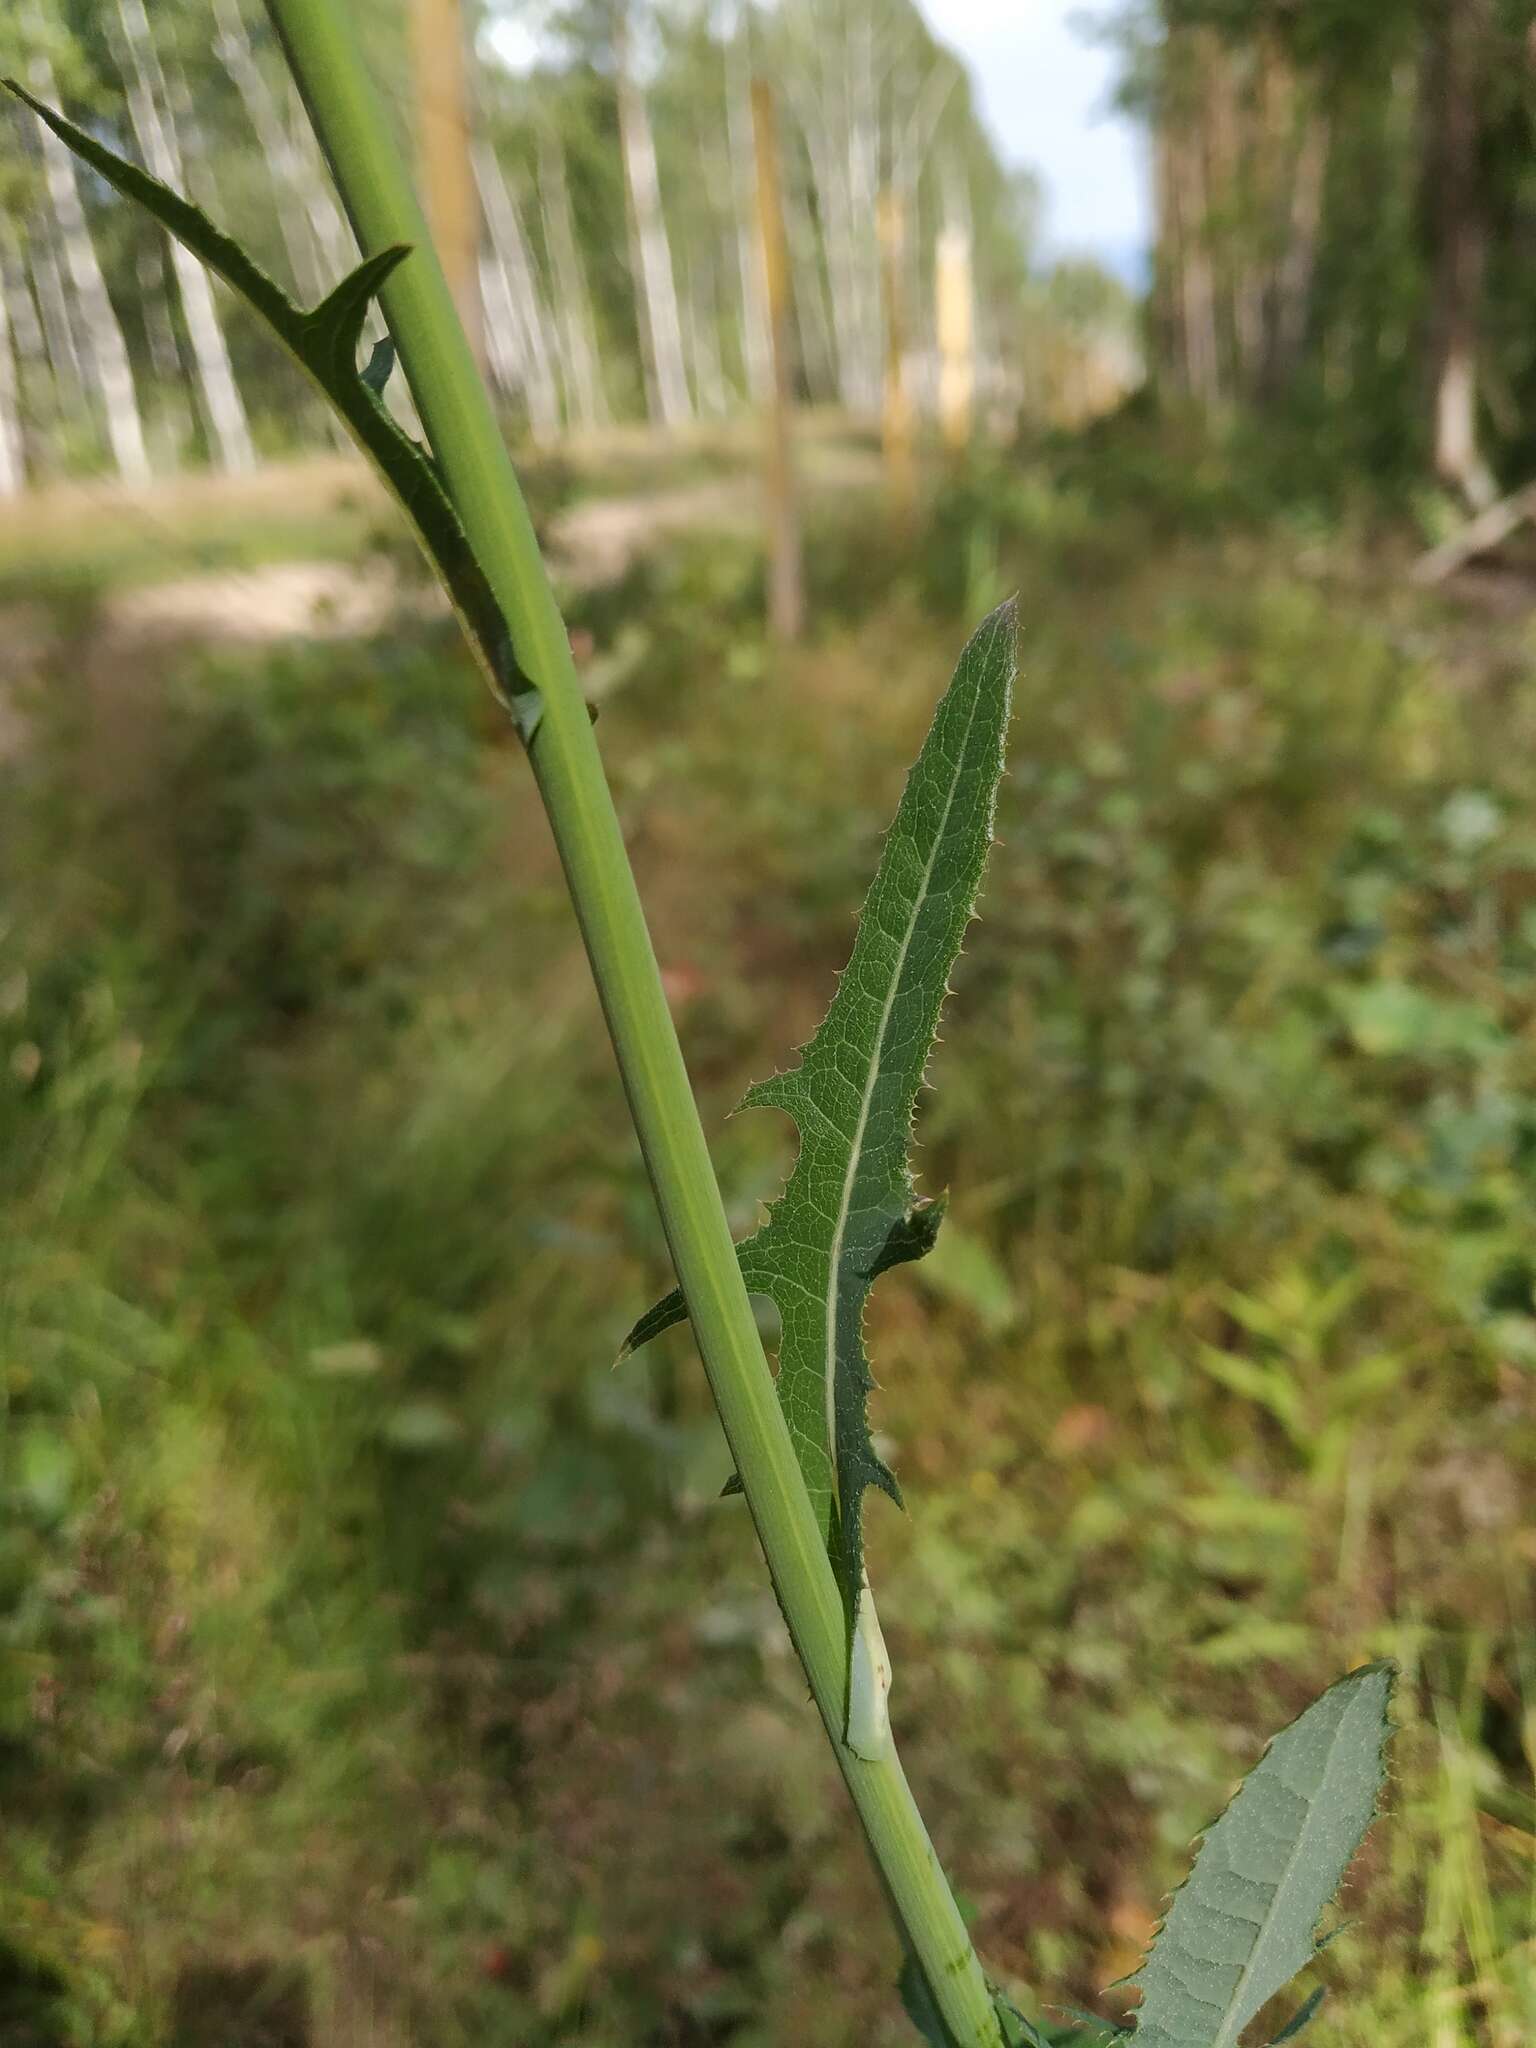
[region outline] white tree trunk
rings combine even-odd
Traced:
[[[686,265],[684,290],[686,353],[700,412],[707,417],[722,418],[731,410],[720,351],[711,252],[706,248]]]
[[[1331,132],[1327,115],[1314,111],[1308,112],[1291,182],[1285,248],[1275,276],[1275,302],[1268,371],[1272,384],[1285,383],[1293,373],[1305,340],[1320,240]]]
[[[539,180],[546,242],[554,275],[557,317],[562,337],[561,359],[567,397],[567,413],[588,433],[608,422],[609,412],[603,388],[591,305],[578,249],[561,145],[546,132],[540,140]]]
[[[497,317],[514,323],[516,334],[515,351],[522,363],[522,387],[532,432],[539,441],[557,437],[560,426],[560,410],[546,308],[518,209],[496,156],[487,145],[474,150],[474,170],[482,211],[494,255],[491,282],[499,297]]]
[[[336,198],[325,162],[300,96],[290,80],[288,91],[289,110],[287,128],[299,168],[301,201],[321,260],[321,288],[329,290],[358,263],[359,253],[353,233]],[[385,330],[375,305],[364,338],[376,339]]]
[[[89,411],[90,403],[86,370],[74,332],[63,274],[53,241],[46,229],[38,229],[31,236],[30,269],[40,315],[45,354],[61,411]]]
[[[18,410],[25,418],[30,403],[34,416],[38,408],[38,393],[49,392],[53,395],[55,411],[60,409],[61,396],[51,367],[44,333],[24,257],[10,222],[0,215],[0,286],[6,297],[13,357],[18,377]],[[78,401],[78,384],[71,395]]]
[[[872,66],[847,25],[841,38],[820,49],[821,77],[798,111],[811,162],[827,270],[839,400],[848,411],[868,416],[879,414],[883,377],[880,264],[876,225],[878,182],[878,129],[873,102]]]
[[[121,478],[138,488],[152,480],[137,397],[122,329],[109,297],[84,212],[72,153],[46,124],[38,124],[50,205],[67,269],[80,306],[90,359],[88,371],[102,401],[110,450]],[[56,105],[59,97],[51,65],[45,56],[37,56],[30,65],[32,87],[39,98]]]
[[[38,123],[49,206],[80,307],[90,358],[90,374],[106,417],[106,438],[124,483],[150,483],[150,467],[127,348],[92,242],[69,147],[44,123]],[[31,80],[38,97],[57,107],[59,92],[48,57],[32,57]]]
[[[305,202],[306,167],[283,120],[279,102],[258,60],[236,0],[214,0],[214,52],[235,87],[277,190],[279,222],[294,286],[303,303],[313,304],[325,294],[326,276],[314,223]]]
[[[692,412],[685,372],[681,326],[672,260],[659,186],[653,136],[644,92],[631,73],[621,36],[617,89],[621,142],[633,229],[637,272],[635,280],[654,417],[670,429],[689,424]]]
[[[748,395],[754,405],[765,405],[773,389],[761,240],[756,230],[754,206],[754,178],[748,80],[749,58],[747,16],[741,16],[725,48],[726,128],[735,221],[735,238],[741,302],[741,348]]]
[[[20,494],[26,483],[25,447],[21,423],[18,372],[9,307],[9,279],[0,274],[0,498],[11,498]]]
[[[179,240],[171,239],[171,253],[205,409],[222,469],[229,474],[248,473],[257,463],[244,408],[234,377],[207,271]],[[131,60],[127,82],[131,118],[142,155],[152,174],[175,189],[186,191],[185,169],[164,80],[142,0],[118,0],[118,12]]]
[[[507,398],[516,399],[524,394],[526,374],[516,302],[505,269],[494,249],[482,249],[479,267],[479,286],[483,314],[486,367],[494,387]]]
[[[831,401],[839,394],[837,356],[828,299],[827,272],[805,195],[786,167],[783,197],[792,284],[792,296],[800,364],[811,400]]]

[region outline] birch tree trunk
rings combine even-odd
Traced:
[[[750,106],[748,16],[741,14],[725,44],[725,90],[726,136],[730,166],[740,298],[740,327],[742,359],[749,400],[755,405],[765,404],[772,390],[772,382],[762,245],[754,224],[754,177]]]
[[[608,422],[609,413],[602,381],[592,310],[577,243],[561,144],[546,131],[540,137],[539,183],[546,242],[554,279],[557,315],[562,341],[561,357],[567,397],[567,412],[588,434]]]
[[[51,234],[40,228],[31,236],[30,267],[44,340],[44,350],[62,414],[90,411],[88,375],[74,331],[63,272]]]
[[[7,295],[13,352],[21,375],[49,385],[54,382],[46,340],[25,258],[11,222],[0,215],[0,275]]]
[[[631,72],[626,20],[620,23],[617,50],[617,88],[619,123],[636,258],[635,283],[653,416],[669,429],[689,424],[692,414],[684,364],[681,324],[670,248],[660,194],[653,137],[644,91]]]
[[[1285,247],[1275,275],[1267,381],[1272,390],[1285,388],[1295,373],[1306,337],[1320,240],[1332,126],[1324,112],[1310,111],[1302,115],[1303,127],[1292,176]]]
[[[37,124],[50,205],[68,273],[80,307],[89,357],[88,372],[102,403],[109,446],[120,477],[135,488],[150,483],[151,474],[138,402],[123,332],[110,298],[90,234],[70,149],[44,123]],[[57,106],[59,92],[47,57],[37,56],[30,65],[31,84],[38,97]]]
[[[797,181],[786,174],[783,196],[800,364],[811,399],[825,401],[836,399],[839,391],[837,352],[828,300],[828,276],[806,196]]]
[[[546,310],[518,209],[500,165],[490,148],[484,145],[473,152],[473,166],[481,206],[495,258],[492,281],[498,297],[498,317],[513,322],[516,332],[514,347],[521,359],[523,390],[532,431],[538,440],[556,438],[560,425],[560,410]]]
[[[18,371],[9,306],[11,285],[4,273],[0,271],[0,499],[14,498],[24,490],[26,479],[26,456],[21,420]]]
[[[1438,475],[1477,507],[1491,502],[1496,489],[1480,454],[1477,421],[1477,361],[1487,230],[1479,179],[1478,154],[1491,44],[1492,16],[1488,0],[1439,0],[1428,48],[1428,184],[1434,235],[1431,329],[1433,462]]]
[[[293,285],[304,304],[315,304],[324,294],[327,279],[312,215],[305,201],[306,170],[293,137],[284,122],[279,101],[258,61],[236,0],[214,0],[214,51],[235,88],[269,170],[279,190],[279,220]]]
[[[1203,136],[1198,128],[1175,143],[1176,190],[1180,224],[1180,308],[1184,357],[1184,378],[1188,394],[1209,411],[1219,403],[1221,392],[1214,270],[1209,242],[1209,206]]]
[[[513,292],[505,267],[494,248],[482,250],[479,272],[479,293],[483,316],[486,368],[495,387],[507,398],[520,398],[525,394],[526,368],[521,342],[521,328]]]
[[[244,406],[238,391],[207,271],[179,240],[171,238],[171,254],[203,403],[221,468],[228,474],[248,473],[257,465]],[[142,0],[118,0],[118,13],[130,60],[127,79],[130,114],[142,156],[155,176],[178,190],[187,190],[184,160],[165,82]]]

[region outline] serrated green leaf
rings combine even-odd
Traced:
[[[1326,1987],[1319,1984],[1311,1993],[1291,2019],[1269,2043],[1267,2048],[1283,2048],[1283,2045],[1297,2038],[1315,2016],[1325,1997]]]
[[[377,344],[365,370],[356,360],[368,311],[389,276],[412,252],[402,244],[367,257],[314,308],[303,310],[200,208],[33,96],[15,79],[0,82],[112,187],[145,210],[247,301],[321,390],[401,506],[446,587],[494,693],[513,715],[526,741],[537,724],[537,692],[517,668],[506,627],[434,462],[388,413],[381,395],[395,357],[389,342]]]
[[[1016,617],[1011,603],[990,616],[966,647],[909,778],[860,919],[854,950],[826,1017],[794,1069],[750,1088],[743,1105],[781,1108],[793,1118],[802,1141],[795,1168],[763,1227],[737,1247],[748,1289],[773,1300],[781,1316],[778,1392],[841,1587],[852,1636],[863,1589],[862,1496],[873,1485],[900,1503],[898,1484],[871,1442],[866,1411],[872,1380],[863,1344],[863,1311],[872,1281],[889,1267],[921,1256],[934,1242],[943,1204],[917,1201],[908,1160],[913,1115],[952,967],[973,909],[991,834],[1015,662]],[[625,1343],[626,1354],[685,1318],[682,1296],[675,1292],[639,1320]]]
[[[1111,2020],[1080,2007],[1067,2005],[1056,2008],[1080,2028],[1088,2028],[1095,2042],[1114,2041],[1133,2032],[1132,2023]]]
[[[1136,2041],[1150,2048],[1231,2048],[1263,2005],[1313,1959],[1318,1949],[1317,1927],[1375,1815],[1383,1777],[1394,1666],[1379,1662],[1337,1682],[1276,1738],[1204,1838],[1187,1882],[1175,1894],[1145,1962],[1130,1982],[1142,1992],[1133,2027]]]

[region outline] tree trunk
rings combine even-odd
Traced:
[[[1310,109],[1302,114],[1302,131],[1292,174],[1285,245],[1276,273],[1266,376],[1266,387],[1274,392],[1286,388],[1295,376],[1306,337],[1321,233],[1331,130],[1326,113]]]
[[[508,399],[523,398],[526,384],[526,366],[522,346],[521,324],[507,271],[494,248],[482,249],[479,271],[479,292],[484,326],[485,366],[493,386]]]
[[[1209,242],[1209,209],[1203,136],[1198,129],[1178,142],[1176,186],[1180,219],[1180,308],[1184,354],[1184,382],[1189,395],[1207,410],[1215,409],[1221,395],[1214,270]]]
[[[315,230],[304,201],[305,170],[293,138],[284,123],[278,100],[257,58],[236,0],[214,0],[214,51],[236,89],[264,159],[278,189],[278,216],[294,290],[304,304],[314,304],[325,294],[326,275]]]
[[[1482,106],[1488,81],[1493,25],[1489,0],[1437,0],[1427,54],[1428,187],[1434,243],[1431,324],[1432,443],[1435,473],[1476,507],[1490,503],[1496,489],[1480,454],[1477,426],[1477,362],[1487,231],[1479,174]]]
[[[1152,354],[1159,374],[1178,390],[1187,393],[1187,356],[1183,327],[1183,223],[1178,190],[1178,153],[1174,115],[1166,103],[1155,110],[1152,129],[1152,183],[1154,222],[1153,274],[1150,309]]]
[[[496,262],[505,290],[505,300],[497,306],[498,318],[513,320],[516,330],[515,350],[522,363],[524,395],[531,429],[538,440],[550,440],[559,434],[560,412],[547,319],[542,294],[517,207],[495,155],[487,145],[473,152],[473,166],[482,208]]]
[[[477,360],[483,356],[482,314],[478,296],[480,228],[470,141],[469,55],[462,0],[410,0],[411,56],[415,77],[418,158],[425,210],[433,241],[465,331]]]
[[[31,236],[30,266],[44,337],[44,346],[61,413],[90,413],[89,376],[74,331],[63,273],[52,236],[39,227]]]
[[[972,239],[969,221],[956,216],[940,233],[936,254],[936,329],[940,359],[939,414],[944,441],[952,454],[962,455],[972,439],[976,381],[975,300],[972,271]]]
[[[776,104],[771,86],[760,78],[751,85],[756,208],[763,263],[773,379],[768,418],[766,485],[769,550],[769,622],[775,636],[789,643],[799,639],[804,625],[803,559],[792,424],[792,378],[789,357],[789,264],[781,201],[782,177]]]
[[[29,386],[48,388],[56,383],[26,261],[11,223],[0,214],[0,280],[6,293],[13,354],[17,367],[25,411],[28,398],[36,410],[36,399],[27,391]],[[79,400],[78,379],[73,394]],[[59,396],[55,390],[55,406]]]
[[[707,243],[691,259],[685,260],[683,302],[685,309],[685,338],[687,362],[700,413],[706,417],[723,418],[731,409],[731,399],[726,383],[719,342],[713,254]]]
[[[9,307],[10,291],[9,280],[0,273],[0,498],[12,498],[20,494],[26,483],[26,459],[21,420],[18,371]]]
[[[828,276],[807,197],[797,180],[787,178],[782,195],[788,244],[799,360],[807,392],[813,401],[832,401],[838,396],[838,364],[832,319],[828,302]]]
[[[771,392],[772,376],[761,241],[754,228],[753,207],[754,178],[751,133],[748,28],[749,16],[742,14],[725,45],[726,134],[730,161],[741,310],[740,321],[742,361],[749,399],[756,406],[766,402]]]
[[[89,374],[103,405],[109,446],[119,475],[136,488],[151,482],[151,471],[131,368],[122,329],[110,299],[88,227],[71,150],[46,124],[38,123],[50,205],[68,273],[79,302],[89,356]],[[57,106],[59,94],[48,58],[38,55],[30,65],[31,85],[39,98]]]
[[[249,473],[257,464],[245,413],[218,318],[208,273],[178,239],[171,238],[171,253],[204,407],[221,469],[230,474]],[[141,153],[152,174],[177,190],[187,190],[185,166],[168,93],[142,0],[118,0],[119,17],[130,57],[127,81],[130,113]]]
[[[905,208],[899,195],[887,186],[878,196],[876,218],[882,268],[884,358],[881,412],[882,442],[889,501],[897,525],[909,524],[916,506],[916,474],[913,444],[913,408],[906,381]]]
[[[692,414],[684,364],[681,326],[673,266],[659,186],[653,137],[644,91],[633,75],[629,60],[627,25],[622,23],[618,42],[617,85],[619,123],[635,255],[635,284],[652,414],[666,428],[688,425]]]
[[[546,131],[540,137],[539,183],[547,247],[552,270],[562,344],[561,356],[566,389],[568,414],[589,434],[608,422],[609,411],[603,387],[592,310],[580,256],[560,143]]]

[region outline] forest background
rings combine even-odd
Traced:
[[[1384,1654],[1405,1666],[1391,1816],[1366,1853],[1318,2030],[1348,2048],[1513,2048],[1536,2033],[1536,836],[1536,557],[1522,524],[1536,467],[1536,75],[1529,10],[1505,0],[1170,0],[1106,13],[1126,107],[1146,128],[1156,227],[1144,299],[1091,263],[1042,253],[1039,184],[998,161],[964,69],[906,0],[786,0],[772,8],[585,0],[539,12],[539,62],[514,75],[478,17],[470,125],[484,359],[553,557],[729,1200],[744,1229],[787,1165],[786,1132],[727,1111],[820,1016],[901,774],[971,619],[1017,587],[1025,666],[997,852],[922,1116],[926,1184],[956,1191],[938,1253],[875,1293],[876,1420],[913,1507],[870,1517],[911,1769],[986,1956],[1016,1984],[1090,2004],[1134,1962],[1188,1847],[1268,1732],[1341,1668]],[[874,1892],[819,1755],[685,1335],[612,1372],[624,1327],[665,1280],[664,1259],[554,864],[524,773],[383,504],[245,311],[16,111],[0,117],[0,1701],[0,2039],[30,2048],[454,2048],[457,2042],[713,2048],[903,2040]],[[351,243],[269,32],[253,0],[27,0],[0,20],[0,66],[204,203],[305,298],[342,272]],[[753,129],[752,84],[770,88],[778,128],[804,605],[795,635],[768,631],[760,450],[774,386]],[[422,85],[405,9],[370,7],[373,58],[405,135]]]

